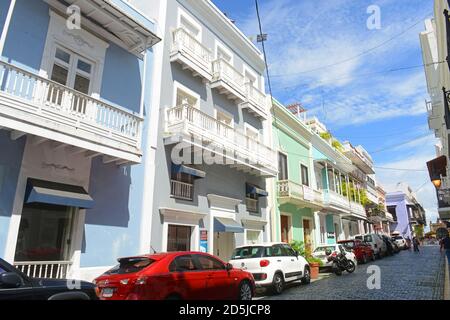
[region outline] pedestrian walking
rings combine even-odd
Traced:
[[[419,239],[418,241],[417,237],[413,237],[413,242],[412,240],[413,244],[414,252],[420,252],[419,249]]]
[[[446,251],[445,252],[445,253],[447,257],[448,262],[450,265],[450,238],[448,234],[440,241],[440,252]]]
[[[409,237],[407,237],[406,240],[407,249],[410,250],[411,248],[411,241]]]

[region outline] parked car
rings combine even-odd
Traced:
[[[363,242],[363,241],[356,239],[352,239],[354,240],[346,240],[338,241],[338,243],[343,245],[348,251],[352,251],[355,255],[358,262],[364,264],[368,262],[369,260],[374,261],[375,259],[375,255],[373,250],[369,244]]]
[[[366,243],[370,244],[375,254],[376,258],[380,258],[384,257],[387,253],[387,248],[385,243],[381,237],[380,235],[374,233],[370,233],[368,234],[355,236],[355,239],[361,240]]]
[[[251,272],[255,280],[257,287],[268,287],[276,294],[280,294],[283,290],[286,283],[301,280],[302,283],[309,284],[311,279],[310,272],[310,267],[305,258],[301,256],[286,243],[266,243],[255,245],[238,247],[234,251],[230,262],[235,268],[239,268]]]
[[[340,252],[345,252],[345,254],[346,258],[354,262],[355,265],[357,265],[357,259],[354,253],[350,249],[346,249],[344,245],[342,244],[322,244],[324,245],[320,245],[313,251],[312,255],[313,257],[321,260],[322,264],[321,268],[328,268],[332,267],[333,262],[332,261],[328,261],[327,256],[327,250],[331,250],[331,254],[337,254]]]
[[[407,241],[406,240],[403,236],[399,235],[394,235],[391,237],[397,245],[401,250],[405,250],[408,249]]]
[[[118,259],[119,264],[95,280],[97,294],[101,300],[227,300],[251,300],[255,292],[255,282],[251,273],[235,268],[216,257],[206,253],[194,252],[173,252],[122,258]]]
[[[0,300],[96,300],[95,286],[92,283],[80,281],[57,279],[42,279],[29,277],[5,261],[0,258]]]
[[[396,243],[391,239],[392,238],[385,235],[382,235],[382,238],[383,240],[386,244],[387,249],[388,253],[388,255],[392,255],[398,253],[399,253],[400,250]]]

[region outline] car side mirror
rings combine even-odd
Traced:
[[[328,256],[330,256],[332,254],[332,250],[328,249],[325,251],[325,255]]]
[[[299,252],[298,251],[294,251],[294,255],[298,258],[299,256]]]
[[[20,287],[23,283],[23,281],[21,277],[17,274],[13,272],[8,272],[0,275],[0,287],[5,288],[16,288]]]
[[[233,269],[233,265],[229,263],[226,264],[226,269],[227,271],[231,271]]]

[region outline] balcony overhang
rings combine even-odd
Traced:
[[[375,172],[373,168],[373,164],[370,164],[353,150],[348,150],[350,151],[345,151],[345,155],[361,170],[366,174],[375,174]]]
[[[220,94],[224,95],[228,98],[226,99],[232,100],[237,104],[239,104],[245,101],[245,97],[241,90],[231,83],[230,84],[227,80],[222,77],[218,77],[220,78],[214,79],[212,80],[211,87],[212,89],[216,89]]]
[[[79,7],[82,15],[81,23],[87,27],[95,30],[94,31],[102,30],[101,35],[114,42],[118,42],[129,51],[136,55],[140,55],[161,40],[153,31],[153,22],[126,3],[119,0],[46,0],[52,7],[65,14],[68,6],[75,5]]]

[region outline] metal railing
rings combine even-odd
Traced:
[[[192,201],[193,199],[193,192],[194,188],[193,184],[186,183],[179,181],[175,180],[171,180],[171,196],[174,198]]]
[[[212,67],[213,69],[213,81],[217,81],[222,80],[227,83],[231,86],[236,90],[241,92],[243,89],[244,81],[244,77],[241,72],[237,70],[227,61],[222,58],[213,61]]]
[[[43,113],[61,121],[79,126],[83,124],[87,127],[91,127],[92,131],[98,132],[98,127],[106,131],[104,135],[111,137],[116,136],[122,136],[127,142],[138,145],[140,142],[140,133],[143,119],[131,112],[99,100],[53,81],[24,70],[8,63],[0,61],[0,92],[29,103],[20,104],[20,109],[38,114]]]
[[[184,52],[190,56],[190,58],[199,63],[202,67],[210,72],[211,70],[211,54],[210,50],[206,47],[190,33],[182,27],[181,27],[173,31],[173,43],[172,50],[177,51]]]
[[[62,279],[66,279],[67,275],[72,264],[72,261],[29,261],[25,262],[14,262],[13,265],[19,270],[28,276],[34,278],[39,278]]]
[[[241,158],[258,163],[266,167],[276,170],[277,158],[276,152],[270,147],[237,129],[219,121],[196,108],[187,104],[167,109],[166,114],[166,132],[171,133],[183,131],[190,133],[209,141],[214,141],[216,148],[223,148],[223,151],[233,151]]]
[[[259,211],[258,201],[257,199],[247,198],[245,199],[247,210],[250,212],[254,213],[258,213]]]

